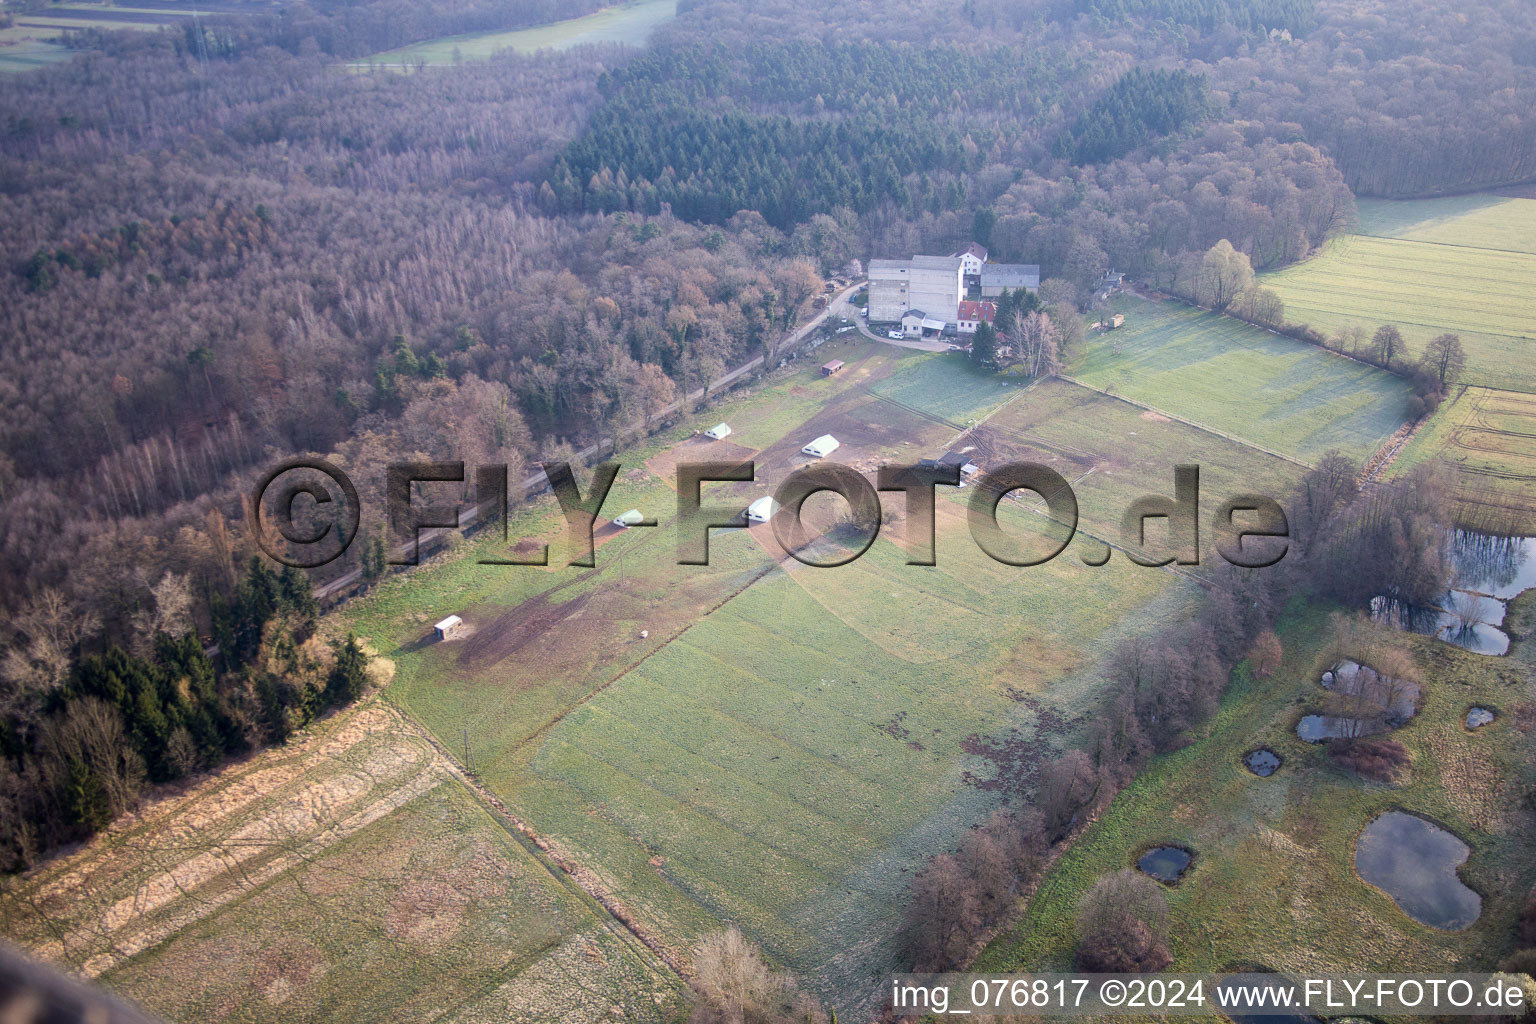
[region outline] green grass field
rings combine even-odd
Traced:
[[[36,30],[20,30],[14,29],[0,30],[0,74],[14,74],[49,66],[67,60],[78,52],[60,44],[36,38]],[[8,33],[18,33],[12,36]]]
[[[1173,971],[1208,972],[1251,963],[1278,970],[1407,972],[1487,969],[1509,950],[1515,913],[1536,876],[1529,855],[1533,821],[1519,799],[1536,779],[1530,742],[1514,720],[1533,698],[1530,648],[1519,647],[1510,661],[1493,661],[1426,638],[1391,633],[1385,642],[1413,645],[1427,684],[1419,716],[1393,735],[1411,751],[1410,777],[1396,785],[1370,784],[1331,766],[1324,748],[1301,743],[1291,731],[1299,715],[1319,705],[1328,625],[1321,611],[1294,614],[1281,630],[1286,662],[1271,678],[1259,682],[1242,669],[1214,718],[1194,745],[1155,760],[1080,837],[1048,874],[1016,927],[993,942],[974,970],[1070,969],[1075,943],[1073,913],[1079,897],[1100,876],[1132,865],[1147,846],[1174,842],[1196,851],[1195,864],[1177,886],[1166,890],[1173,917]],[[1485,897],[1481,919],[1463,934],[1420,926],[1353,872],[1353,843],[1360,830],[1377,812],[1404,809],[1429,818],[1458,834],[1475,849],[1461,876]],[[1280,770],[1268,779],[1251,775],[1240,762],[1243,753],[1263,744],[1285,758]],[[1500,719],[1476,733],[1463,729],[1462,716],[1473,703],[1498,708]]]
[[[897,524],[860,560],[835,571],[782,563],[766,528],[715,534],[709,567],[675,566],[671,461],[694,449],[689,430],[725,419],[768,481],[801,463],[798,446],[825,431],[844,441],[833,459],[866,470],[882,459],[909,461],[943,450],[970,420],[985,421],[972,435],[997,458],[1050,461],[1078,485],[1085,529],[1116,537],[1120,511],[1141,493],[1171,493],[1174,462],[1194,459],[1204,466],[1208,512],[1226,490],[1264,488],[1283,495],[1301,471],[1295,464],[1063,381],[1024,389],[977,374],[964,359],[846,342],[831,350],[850,365],[834,379],[807,369],[696,416],[697,421],[629,456],[607,509],[637,507],[664,520],[660,528],[617,535],[599,547],[597,570],[489,569],[451,560],[387,583],[344,609],[339,625],[357,629],[399,662],[391,697],[457,753],[467,732],[475,772],[519,816],[621,902],[629,916],[684,956],[697,935],[731,920],[822,995],[845,1007],[865,999],[877,972],[897,966],[892,942],[911,870],[987,812],[996,795],[965,783],[965,771],[988,777],[992,764],[966,751],[971,735],[1032,743],[1028,757],[1044,756],[1077,736],[1100,681],[1096,666],[1118,640],[1184,614],[1197,590],[1176,575],[1114,559],[1106,569],[1088,569],[1072,550],[1048,565],[1024,570],[991,561],[968,537],[961,492],[940,503],[937,568],[906,566]],[[453,610],[475,631],[462,643],[421,644],[432,620]],[[1009,530],[1038,535],[1049,527],[1024,503],[1004,505]],[[523,518],[513,534],[551,535],[557,527],[546,507]],[[704,499],[745,503],[766,488],[718,484]]]
[[[1427,200],[1361,200],[1359,233],[1336,238],[1320,256],[1261,278],[1261,283],[1276,290],[1285,301],[1287,320],[1331,333],[1344,326],[1359,325],[1371,330],[1384,323],[1398,324],[1415,358],[1431,338],[1443,332],[1459,333],[1467,352],[1465,382],[1529,392],[1536,391],[1536,304],[1529,282],[1536,279],[1536,200],[1483,196]]]
[[[1155,302],[1121,294],[1112,301],[1112,311],[1126,314],[1124,327],[1092,335],[1065,371],[1084,382],[1171,415],[1182,417],[1306,462],[1313,462],[1332,448],[1361,461],[1404,423],[1408,385],[1401,379],[1310,345],[1176,302]]]
[[[352,65],[359,68],[377,65],[448,65],[460,60],[481,60],[505,49],[527,54],[543,49],[561,50],[584,44],[602,43],[643,44],[655,28],[676,16],[676,0],[633,0],[581,17],[526,29],[466,34],[425,41],[371,56]]]

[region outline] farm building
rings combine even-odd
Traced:
[[[983,299],[994,299],[1002,295],[1004,290],[1012,291],[1022,288],[1038,290],[1040,282],[1040,269],[1038,265],[1009,264],[988,264],[981,268],[980,279],[981,295]]]
[[[923,459],[918,461],[918,467],[932,469],[943,468],[953,466],[958,467],[962,478],[973,476],[980,472],[979,467],[970,461],[964,454],[955,452],[947,452],[936,459]]]
[[[632,509],[625,512],[613,520],[614,525],[623,528],[628,528],[642,523],[645,519],[644,515],[637,509]]]
[[[764,496],[752,502],[746,510],[746,519],[751,522],[768,522],[779,507],[776,501],[770,496]]]
[[[434,631],[436,638],[440,641],[449,640],[461,635],[463,628],[463,621],[458,615],[451,615],[435,624]]]
[[[986,247],[974,243],[951,256],[914,256],[908,260],[871,260],[869,266],[869,320],[873,323],[894,323],[903,319],[908,312],[920,310],[946,325],[957,324],[964,318],[959,315],[959,306],[968,294],[978,293],[982,299],[996,299],[1005,290],[1038,289],[1040,281],[1039,267],[1035,265],[988,263]]]
[[[931,316],[922,310],[910,310],[901,317],[902,332],[906,337],[913,338],[921,337],[925,334],[937,334],[942,332],[946,325],[946,321],[935,316]]]
[[[871,260],[869,276],[869,319],[873,322],[896,322],[911,308],[927,309],[949,320],[960,299],[963,286],[963,261],[960,257],[915,256],[909,260]]]
[[[952,254],[953,258],[959,258],[962,262],[962,273],[964,277],[979,277],[983,266],[987,261],[989,251],[978,243],[973,242],[966,249]]]
[[[992,323],[996,313],[996,304],[989,301],[962,301],[959,305],[957,314],[958,318],[957,327],[958,332],[962,334],[973,334],[981,322]]]
[[[844,368],[845,362],[841,360],[832,360],[821,366],[821,376],[832,376]]]
[[[840,442],[831,434],[826,434],[817,438],[802,448],[802,453],[817,458],[824,458],[840,446]]]
[[[712,440],[721,440],[728,436],[732,433],[730,426],[723,422],[705,431],[703,435]]]

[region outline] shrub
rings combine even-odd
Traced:
[[[1517,920],[1517,936],[1521,946],[1536,947],[1536,887],[1528,896]]]
[[[1388,783],[1397,781],[1399,770],[1407,766],[1409,762],[1409,756],[1405,747],[1397,741],[1384,739],[1343,739],[1330,742],[1328,752],[1335,765],[1373,781]]]
[[[1079,904],[1077,919],[1079,942],[1076,961],[1078,970],[1107,973],[1131,972],[1142,973],[1159,971],[1173,962],[1167,947],[1169,916],[1166,900],[1158,884],[1144,875],[1127,869],[1099,879]]]
[[[1132,919],[1122,931],[1103,932],[1089,937],[1079,944],[1076,959],[1077,970],[1095,973],[1150,973],[1166,969],[1173,961],[1164,941],[1153,935],[1146,924]]]

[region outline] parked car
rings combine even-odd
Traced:
[[[860,310],[860,316],[861,316],[867,319],[869,314],[869,310],[868,306],[863,306]]]
[[[904,335],[901,331],[895,330],[887,331],[887,337],[893,340],[904,340]]]

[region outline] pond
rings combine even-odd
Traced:
[[[1457,932],[1471,926],[1481,914],[1481,896],[1462,882],[1456,870],[1470,856],[1470,847],[1456,836],[1422,818],[1399,811],[1387,811],[1371,821],[1356,840],[1355,871],[1364,881],[1386,892],[1409,917],[1428,926]]]
[[[1497,714],[1491,709],[1480,707],[1473,707],[1467,712],[1465,724],[1468,729],[1477,729],[1493,722]]]
[[[1267,748],[1259,748],[1249,752],[1244,756],[1243,763],[1250,772],[1259,777],[1268,777],[1276,772],[1282,763],[1281,758],[1273,751]]]
[[[1178,847],[1168,846],[1154,848],[1143,854],[1137,863],[1138,869],[1151,877],[1169,884],[1176,883],[1188,868],[1193,858],[1191,851]]]
[[[1396,728],[1407,723],[1416,713],[1420,689],[1417,684],[1408,680],[1384,676],[1370,666],[1348,659],[1336,663],[1322,675],[1321,685],[1332,692],[1354,700],[1356,712],[1369,707],[1374,715],[1378,713],[1386,726]]]
[[[1509,600],[1536,586],[1536,538],[1488,534],[1457,529],[1448,536],[1448,552],[1454,570],[1450,587],[1435,606],[1427,607],[1404,604],[1392,598],[1379,597],[1372,601],[1371,610],[1374,617],[1416,632],[1434,636],[1476,653],[1496,656],[1506,654],[1511,640],[1502,628]]]
[[[1297,737],[1308,743],[1321,743],[1333,739],[1349,738],[1356,739],[1386,731],[1386,725],[1379,719],[1366,719],[1332,715],[1310,714],[1298,720],[1296,731]]]

